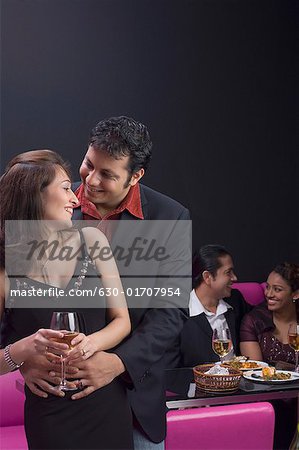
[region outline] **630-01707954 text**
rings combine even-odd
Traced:
[[[49,287],[45,289],[32,287],[25,289],[11,289],[10,294],[13,297],[63,297],[86,296],[90,297],[93,296],[108,297],[112,296],[116,297],[120,294],[123,294],[128,297],[133,297],[131,296],[140,297],[144,296],[153,297],[174,297],[172,296],[181,297],[181,291],[179,287],[174,288],[172,287],[139,287],[133,288],[129,287],[120,291],[117,287],[113,288],[95,287],[92,289],[72,289],[66,290],[56,287]]]

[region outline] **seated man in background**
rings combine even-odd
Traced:
[[[175,348],[170,349],[167,355],[167,368],[178,367],[191,367],[202,363],[219,361],[219,356],[212,350],[212,340],[213,330],[217,327],[229,328],[231,335],[233,347],[225,359],[229,359],[233,356],[240,354],[239,347],[239,333],[241,320],[250,308],[239,291],[232,288],[232,284],[237,281],[231,256],[225,248],[219,245],[205,245],[195,254],[194,263],[194,269],[195,277],[193,282],[194,288],[190,294],[189,311],[190,317],[185,323]]]

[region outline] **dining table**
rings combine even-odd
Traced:
[[[252,381],[247,379],[242,376],[237,390],[229,392],[208,392],[197,388],[194,380],[193,367],[185,368],[167,369],[165,372],[166,405],[168,409],[174,409],[200,407],[207,406],[232,404],[253,402],[277,400],[280,399],[298,398],[299,394],[299,378],[289,382],[273,383],[266,383],[258,381]]]
[[[230,392],[208,392],[197,388],[194,379],[193,368],[183,368],[169,369],[165,370],[164,382],[165,388],[166,405],[169,410],[174,409],[201,407],[207,406],[233,404],[294,398],[299,399],[299,375],[298,380],[273,384],[254,382],[246,379],[242,376],[238,389]],[[21,378],[16,381],[16,387],[20,392],[24,392],[24,380]]]

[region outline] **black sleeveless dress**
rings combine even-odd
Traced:
[[[70,400],[75,391],[66,392],[64,399],[48,394],[48,398],[42,398],[35,395],[25,386],[26,399],[25,404],[25,429],[30,450],[52,450],[59,449],[63,450],[114,449],[133,449],[131,410],[127,400],[126,389],[120,379],[116,379],[108,385],[79,400]],[[33,301],[37,303],[37,307],[28,307],[25,301],[32,301],[29,297],[19,298],[10,298],[5,311],[1,327],[1,347],[14,342],[35,332],[40,328],[49,328],[53,311],[77,311],[81,330],[87,335],[99,330],[106,326],[106,311],[103,297],[95,296],[92,299],[88,298],[88,307],[84,308],[85,297],[81,295],[63,298],[58,297],[49,298],[35,297]],[[68,293],[70,289],[82,291],[86,285],[89,290],[92,284],[100,283],[92,264],[86,255],[78,263],[73,277],[64,291]],[[27,278],[11,280],[11,288],[28,289],[44,289],[51,286]],[[90,301],[95,301],[93,306]]]

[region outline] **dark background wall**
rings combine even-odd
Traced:
[[[194,246],[210,243],[222,243],[234,254],[239,280],[264,280],[270,269],[281,260],[298,260],[298,177],[295,139],[295,1],[226,0],[1,0],[1,138],[2,168],[14,154],[30,149],[49,148],[56,150],[71,162],[75,176],[85,150],[89,130],[100,119],[114,115],[129,115],[147,124],[154,142],[154,154],[150,169],[144,179],[145,183],[175,198],[191,209],[193,220]]]

